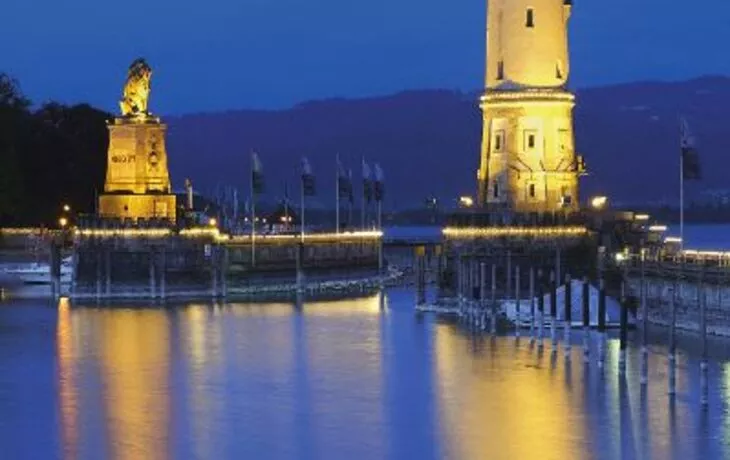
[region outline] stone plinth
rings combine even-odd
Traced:
[[[149,116],[116,118],[108,127],[110,138],[108,152],[107,172],[104,191],[99,200],[99,213],[101,217],[138,219],[160,218],[174,220],[176,216],[176,203],[174,195],[170,194],[170,182],[165,141],[166,126],[157,118]]]

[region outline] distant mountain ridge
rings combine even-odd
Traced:
[[[318,181],[318,196],[313,202],[325,208],[334,204],[335,159],[338,153],[343,163],[352,170],[357,191],[360,187],[361,160],[380,163],[386,176],[388,206],[399,208],[419,206],[430,194],[451,203],[458,195],[474,193],[481,138],[481,116],[478,106],[479,92],[467,93],[444,90],[422,90],[364,99],[334,99],[306,102],[285,110],[239,110],[168,117],[170,165],[175,184],[181,184],[185,177],[191,177],[198,188],[213,190],[217,184],[235,185],[247,195],[250,151],[257,150],[263,162],[269,200],[283,196],[286,182],[291,197],[298,197],[298,169],[302,155],[309,158]],[[679,137],[678,118],[684,115],[697,139],[704,177],[701,183],[687,185],[690,200],[701,189],[728,187],[725,172],[730,163],[725,154],[730,151],[730,136],[726,124],[730,117],[730,78],[720,76],[699,78],[681,82],[642,82],[577,90],[575,118],[577,152],[586,157],[590,174],[582,183],[582,198],[603,192],[617,201],[676,203],[678,181]]]

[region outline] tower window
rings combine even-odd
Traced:
[[[535,27],[534,26],[534,11],[532,8],[528,8],[526,12],[526,27],[531,28]]]
[[[498,182],[495,182],[493,185],[493,194],[494,198],[499,198],[499,186]]]
[[[530,151],[535,149],[537,144],[537,138],[535,130],[526,130],[524,134],[524,147],[525,151]]]
[[[496,79],[500,81],[504,79],[504,61],[500,60],[497,65],[497,74]]]
[[[528,193],[530,198],[535,198],[536,194],[536,187],[534,183],[530,183],[528,187]]]
[[[504,147],[504,132],[500,130],[495,133],[493,151],[496,152],[502,152]]]

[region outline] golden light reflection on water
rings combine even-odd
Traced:
[[[565,372],[562,359],[557,359],[554,373],[546,370],[550,365],[549,353],[540,359],[524,345],[516,350],[512,339],[501,338],[481,344],[483,350],[470,353],[469,340],[450,326],[440,324],[435,331],[437,365],[436,370],[439,387],[439,413],[447,442],[446,449],[450,454],[449,458],[470,459],[483,459],[487,445],[490,459],[562,459],[577,458],[579,442],[585,435],[580,402],[580,379],[574,378],[575,394],[566,391],[565,379],[558,377]]]
[[[59,374],[59,395],[61,422],[62,450],[65,458],[76,458],[78,454],[79,433],[78,426],[79,406],[74,366],[74,330],[72,324],[72,313],[69,299],[64,297],[60,299],[58,306],[58,315],[56,337]]]
[[[158,310],[97,310],[86,312],[93,316],[94,326],[100,329],[101,343],[97,344],[101,355],[102,375],[106,388],[107,411],[109,419],[109,433],[114,459],[169,459],[167,451],[167,435],[169,424],[168,380],[169,352],[169,325],[165,312]]]
[[[57,336],[60,376],[60,406],[65,459],[77,458],[80,434],[78,428],[80,410],[104,413],[111,457],[115,459],[168,459],[167,441],[169,425],[168,378],[169,356],[169,323],[164,311],[147,309],[71,309],[66,300],[59,303]],[[75,377],[75,367],[80,361],[91,358],[98,361],[104,392],[102,399],[104,407],[79,407],[79,388],[81,384]],[[86,394],[82,397],[87,403],[94,400],[93,395]],[[80,334],[85,334],[85,340],[76,340]]]

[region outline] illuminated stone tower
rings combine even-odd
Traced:
[[[99,198],[99,213],[101,217],[137,220],[153,218],[171,220],[176,219],[176,196],[171,194],[165,143],[166,125],[147,111],[150,89],[151,69],[144,60],[139,59],[130,66],[128,77],[124,90],[124,96],[120,104],[122,116],[115,118],[109,126],[109,142],[106,178],[104,192]]]
[[[518,212],[547,212],[576,210],[578,206],[578,177],[583,170],[582,159],[575,155],[572,113],[575,97],[565,88],[569,73],[568,24],[573,0],[488,0],[487,25],[487,60],[485,91],[480,104],[483,114],[483,134],[480,167],[478,171],[478,203],[489,209],[502,209]]]

